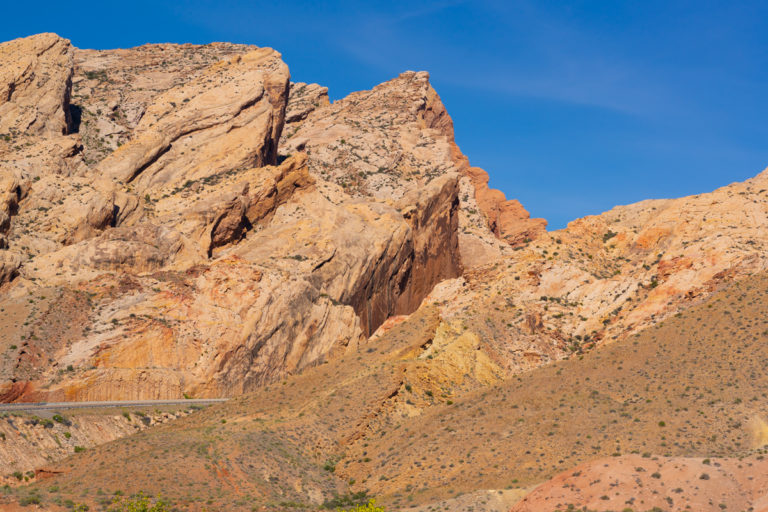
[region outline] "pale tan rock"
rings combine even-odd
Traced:
[[[255,50],[255,46],[237,45],[226,43],[212,43],[207,45],[175,44],[155,44],[126,49],[106,50],[75,49],[75,69],[73,80],[72,100],[74,116],[73,122],[83,140],[85,161],[90,165],[97,163],[131,138],[133,132],[150,104],[161,93],[190,81],[216,62]]]
[[[69,117],[69,98],[73,68],[73,49],[69,41],[51,33],[45,33],[15,40],[0,44],[0,133],[14,137],[22,134],[35,135],[47,137],[62,135],[68,133]]]
[[[96,172],[124,183],[130,183],[140,195],[154,187],[183,185],[186,181],[199,179],[237,168],[275,164],[277,154],[277,144],[283,125],[288,86],[288,69],[274,50],[263,48],[216,64],[190,81],[161,93],[149,106],[134,131],[132,139],[100,163]]]
[[[286,131],[289,132],[288,127],[295,123],[302,121],[313,111],[318,108],[328,106],[330,103],[328,96],[328,88],[317,84],[295,83],[291,83],[290,87],[289,100],[286,113]]]
[[[488,175],[478,168],[472,168],[454,141],[453,123],[438,95],[429,83],[429,74],[424,72],[405,72],[396,78],[375,87],[369,91],[360,91],[326,106],[315,107],[304,119],[293,123],[281,140],[282,151],[286,154],[305,149],[309,155],[309,169],[318,180],[336,183],[349,195],[396,200],[413,190],[417,190],[434,177],[455,172],[467,179],[460,185],[460,246],[464,266],[470,268],[499,257],[505,250],[493,236],[500,237],[504,245],[535,237],[545,229],[546,222],[541,219],[531,219],[517,202],[506,203],[502,192],[488,190]],[[313,102],[315,88],[297,86],[289,103],[289,110],[301,111],[307,97]],[[329,198],[335,192],[320,185]]]
[[[0,286],[12,280],[17,275],[20,264],[20,259],[16,255],[3,250],[0,253]]]
[[[743,183],[735,183],[712,192],[678,199],[645,201],[574,221],[564,230],[541,234],[535,240],[465,273],[465,286],[438,288],[430,300],[439,304],[443,318],[448,321],[460,321],[483,339],[494,340],[483,347],[510,372],[524,371],[616,339],[630,335],[657,323],[704,298],[727,282],[767,270],[766,248],[768,235],[764,227],[768,222],[768,172],[764,171],[756,177]]]
[[[207,78],[226,85],[272,66],[272,52],[255,55],[255,68],[236,58],[196,75],[186,84],[169,88],[147,103],[146,112],[134,131],[137,153],[130,142],[101,161],[93,173],[117,178],[123,168],[142,171],[123,175],[127,185],[99,178],[91,183],[79,182],[82,169],[66,170],[32,179],[24,211],[37,212],[43,198],[68,212],[81,212],[87,217],[76,222],[83,234],[75,237],[66,226],[46,225],[43,218],[34,218],[49,242],[25,268],[12,300],[23,300],[22,288],[31,282],[54,284],[92,297],[87,307],[73,310],[87,316],[77,323],[87,329],[55,342],[29,341],[13,378],[27,383],[13,399],[103,399],[133,397],[164,398],[185,393],[197,396],[235,395],[317,363],[341,351],[356,349],[389,315],[412,312],[438,281],[458,275],[459,177],[448,169],[390,198],[350,197],[340,187],[308,172],[308,156],[297,151],[278,166],[242,167],[229,159],[228,144],[241,141],[231,136],[229,106],[238,104],[224,85],[213,98],[209,137],[222,133],[216,143],[200,138],[186,147],[196,157],[213,147],[222,154],[209,153],[220,168],[196,174],[197,162],[175,157],[161,166],[135,167],[143,152],[158,140],[154,125],[192,116],[193,100],[168,102],[168,98],[187,97]],[[284,106],[279,99],[273,104],[256,94],[257,100],[281,125]],[[107,197],[113,216],[100,216],[96,197]],[[264,139],[252,125],[247,133],[258,135],[261,150],[268,151],[271,131]],[[61,196],[56,196],[56,178],[71,174]],[[55,353],[56,365],[47,369],[41,362],[44,353]],[[61,375],[55,367],[72,365],[74,372]],[[45,315],[59,314],[53,307]]]
[[[149,207],[145,204],[143,217],[136,217],[142,221],[151,217],[154,222],[174,228],[190,240],[197,243],[201,252],[211,257],[218,248],[241,240],[249,230],[269,220],[279,206],[289,201],[295,192],[311,189],[314,181],[307,172],[306,155],[299,153],[286,160],[280,166],[269,166],[228,173],[222,177],[190,181],[181,190],[176,189],[164,194]],[[124,223],[136,223],[140,220],[130,219]]]

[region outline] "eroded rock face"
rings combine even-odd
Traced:
[[[451,162],[449,137],[443,134],[445,114],[430,105],[441,105],[422,73],[415,82],[430,97],[392,117],[384,135],[399,144],[405,138],[401,159],[428,163],[437,154],[446,165],[390,189],[386,195],[356,194],[318,172],[314,154],[332,154],[320,139],[308,153],[293,147],[278,161],[277,147],[285,121],[296,131],[329,105],[325,87],[295,83],[290,103],[288,69],[274,50],[231,45],[192,46],[152,45],[129,50],[76,52],[75,99],[81,114],[78,134],[42,141],[25,134],[35,144],[47,144],[45,155],[6,148],[4,164],[14,173],[2,182],[5,214],[1,221],[10,248],[2,272],[4,282],[16,277],[0,301],[26,320],[16,325],[19,348],[4,370],[7,400],[84,400],[236,395],[360,345],[388,316],[413,312],[438,281],[459,276],[460,178]],[[168,55],[177,59],[168,76],[150,93],[136,84],[159,74]],[[412,95],[410,80],[385,86],[387,98]],[[351,101],[332,113],[358,124],[352,117],[365,114]],[[70,326],[53,336],[53,325]],[[416,134],[428,150],[411,140]]]
[[[358,92],[330,104],[325,87],[289,83],[288,69],[276,51],[267,48],[221,45],[151,45],[129,50],[75,51],[75,99],[81,114],[78,134],[20,132],[0,141],[0,266],[1,304],[25,312],[15,354],[2,369],[6,379],[25,384],[17,397],[106,398],[236,394],[318,363],[335,353],[358,346],[391,316],[412,313],[428,295],[430,307],[438,307],[445,330],[472,340],[501,375],[524,371],[642,329],[709,293],[725,280],[765,269],[765,173],[750,181],[686,199],[644,202],[573,222],[566,230],[550,233],[517,202],[488,187],[488,174],[471,166],[454,142],[452,121],[424,72],[407,72],[368,91]],[[42,84],[43,95],[68,88],[71,67]],[[78,325],[63,335],[49,335],[50,317]],[[65,119],[67,109],[52,109],[49,119]],[[62,40],[41,35],[63,48],[70,48]],[[61,297],[56,306],[37,298]],[[445,346],[467,346],[449,338]],[[31,55],[43,62],[30,41]],[[74,370],[60,375],[61,364]]]
[[[501,191],[488,188],[489,176],[484,170],[476,167],[469,167],[465,172],[475,190],[475,197],[478,204],[487,217],[490,229],[499,238],[514,247],[519,247],[535,239],[546,230],[547,221],[543,219],[531,219],[529,214],[517,200],[507,200],[505,196]]]
[[[459,185],[460,209],[460,228],[459,243],[463,265],[468,268],[484,264],[508,252],[507,244],[518,245],[527,239],[534,239],[545,230],[546,222],[542,219],[530,219],[528,214],[517,201],[506,201],[503,193],[488,188],[488,175],[480,169],[471,166],[454,141],[453,123],[438,95],[431,86],[427,72],[405,72],[396,78],[375,87],[369,91],[360,91],[324,107],[323,91],[312,85],[296,84],[296,90],[301,96],[289,110],[295,112],[298,119],[285,132],[282,143],[282,152],[306,151],[309,156],[309,169],[320,181],[339,185],[347,195],[396,201],[438,176],[448,173],[457,173],[461,178]],[[321,188],[330,198],[334,191]]]
[[[283,123],[288,83],[288,70],[277,52],[267,48],[257,50],[214,65],[190,81],[161,93],[149,106],[134,131],[132,139],[100,163],[97,172],[124,183],[131,183],[140,193],[150,188],[177,187],[189,180],[198,179],[245,166],[254,167],[276,163],[277,144]]]
[[[70,120],[69,105],[74,51],[69,41],[51,33],[45,33],[0,44],[0,134],[8,136],[12,134],[26,134],[47,137],[67,134]]]
[[[140,122],[149,106],[159,94],[189,81],[215,63],[258,49],[254,46],[225,43],[212,43],[202,46],[187,44],[155,44],[126,49],[106,50],[75,49],[75,68],[73,78],[72,98],[73,126],[82,137],[84,148],[84,157],[89,166],[97,163],[131,139],[132,132]]]
[[[483,349],[509,373],[522,372],[636,333],[702,300],[727,282],[768,270],[766,254],[768,213],[768,171],[764,171],[755,178],[723,187],[710,193],[676,199],[645,201],[574,221],[565,229],[540,235],[512,252],[466,272],[461,279],[442,283],[434,291],[430,300],[439,305],[444,321],[462,323],[482,340]]]

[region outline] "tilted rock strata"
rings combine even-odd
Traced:
[[[297,112],[298,119],[285,133],[281,142],[283,152],[290,153],[301,150],[309,154],[309,169],[318,179],[337,184],[349,195],[395,201],[409,192],[418,189],[435,177],[451,172],[462,175],[461,195],[460,244],[465,266],[473,267],[499,257],[505,249],[488,232],[489,228],[504,242],[515,245],[524,240],[536,238],[545,228],[546,222],[541,219],[530,219],[528,213],[515,201],[507,202],[502,192],[488,189],[487,173],[477,168],[472,168],[454,141],[453,123],[437,93],[431,86],[427,72],[405,72],[396,78],[365,91],[356,92],[329,105],[318,99],[318,88],[312,85],[296,84],[297,99],[289,101],[289,111]],[[333,190],[321,189],[333,199]],[[305,115],[308,104],[313,108]]]
[[[267,47],[216,64],[190,81],[162,93],[150,104],[133,132],[132,140],[119,148],[99,164],[96,172],[133,185],[141,194],[150,188],[177,187],[188,180],[198,179],[245,166],[256,167],[276,163],[277,144],[283,123],[289,76],[287,66],[281,61],[278,53]]]
[[[189,414],[189,411],[167,412],[130,413],[118,414],[112,411],[107,414],[84,414],[60,416],[60,421],[19,414],[0,419],[0,436],[4,440],[0,445],[0,475],[4,476],[5,483],[13,486],[22,483],[10,474],[16,472],[34,471],[39,479],[57,474],[57,472],[46,468],[47,464],[67,457],[75,452],[76,447],[88,448],[122,438],[156,425],[164,424]]]
[[[69,101],[73,68],[73,49],[69,41],[51,33],[45,33],[0,44],[0,134],[7,136],[11,134],[26,134],[47,137],[67,134],[70,120]]]
[[[723,187],[710,193],[676,199],[645,201],[574,221],[566,229],[544,234],[509,254],[465,273],[459,281],[440,284],[432,294],[432,300],[439,304],[444,320],[463,323],[484,340],[486,349],[512,372],[520,372],[637,332],[697,303],[728,282],[768,269],[765,249],[768,245],[768,234],[764,228],[768,223],[768,172],[764,171],[755,178]]]
[[[155,44],[126,49],[102,50],[74,49],[75,62],[71,100],[72,126],[82,138],[84,147],[83,156],[88,166],[97,163],[131,139],[132,133],[143,117],[148,107],[159,94],[188,82],[217,62],[250,52],[258,48],[253,46],[224,43],[213,43],[205,45],[179,44]]]
[[[307,155],[298,152],[276,165],[278,144],[287,109],[292,123],[299,123],[327,103],[327,90],[314,86],[299,86],[307,94],[288,108],[288,71],[274,50],[227,46],[201,48],[201,52],[220,52],[224,59],[205,68],[199,58],[185,71],[179,68],[152,95],[129,88],[129,71],[118,62],[121,57],[153,63],[138,71],[140,80],[153,75],[160,54],[184,55],[190,48],[163,45],[122,51],[78,51],[78,107],[98,112],[79,127],[90,134],[81,141],[79,134],[34,143],[48,145],[47,155],[7,149],[4,162],[15,176],[4,187],[9,221],[4,221],[10,247],[2,269],[5,282],[17,275],[0,302],[26,319],[14,328],[20,347],[3,370],[7,380],[2,391],[6,400],[83,400],[235,395],[320,362],[338,351],[357,346],[390,315],[412,312],[438,281],[459,275],[459,179],[449,168],[391,198],[352,197],[337,185],[309,171]],[[91,137],[96,131],[90,122],[103,123],[99,107],[107,101],[123,142],[111,153]],[[124,96],[131,95],[135,112],[129,121]],[[118,97],[109,95],[110,75],[115,76]],[[55,325],[70,326],[53,335]],[[83,94],[87,86],[96,99]]]

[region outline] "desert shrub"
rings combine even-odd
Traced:
[[[54,414],[52,419],[56,422],[62,424],[67,425],[68,427],[72,423],[60,414]]]
[[[35,505],[40,504],[40,499],[39,497],[34,495],[30,495],[22,498],[18,501],[20,505],[25,507],[31,505]]]
[[[381,506],[377,506],[375,499],[370,499],[366,504],[362,505],[358,505],[353,508],[345,510],[337,509],[343,512],[385,512],[385,508]]]
[[[334,495],[334,497],[324,502],[321,508],[328,509],[340,509],[343,507],[356,507],[367,506],[376,501],[369,497],[366,490],[354,493],[349,493],[342,495]],[[376,512],[379,510],[374,508],[369,509],[361,508],[351,508],[350,511],[355,512]]]
[[[130,498],[115,497],[112,504],[108,509],[109,512],[166,512],[170,511],[169,504],[160,498],[153,500],[141,493]]]

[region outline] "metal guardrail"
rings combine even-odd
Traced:
[[[160,400],[118,401],[63,402],[40,402],[6,403],[0,404],[0,412],[23,411],[62,410],[71,409],[129,407],[149,407],[164,406],[187,405],[210,405],[227,401],[227,398],[213,398],[211,399],[194,399]]]

